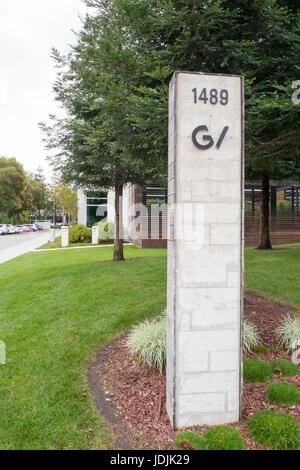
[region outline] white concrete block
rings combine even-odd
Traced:
[[[61,231],[61,246],[64,248],[69,246],[69,227],[67,226],[62,226]]]
[[[193,243],[189,245],[187,243],[183,243],[179,242],[178,259],[180,266],[199,266],[199,259],[203,265],[211,264],[217,264],[222,265],[227,267],[229,264],[236,263],[236,264],[240,262],[240,250],[239,246],[233,245],[220,245],[214,246],[206,244],[201,246],[198,246]]]
[[[213,202],[205,205],[204,208],[205,215],[204,216],[206,224],[241,224],[241,207],[239,203],[230,203],[232,204],[222,202],[218,203]]]
[[[209,369],[209,353],[207,352],[201,351],[201,348],[194,349],[191,347],[185,350],[181,350],[179,345],[179,367],[186,372],[207,372]]]
[[[183,287],[203,286],[203,285],[207,286],[225,283],[226,285],[227,275],[227,271],[225,266],[215,264],[207,266],[204,265],[196,267],[185,266],[181,266],[180,272],[178,273],[180,282]]]
[[[178,346],[179,358],[180,360],[182,355],[187,356],[200,356],[204,352],[228,351],[237,350],[239,342],[239,332],[235,329],[233,330],[222,330],[202,331],[180,332],[178,336]]]
[[[209,413],[200,413],[178,414],[176,421],[176,426],[178,429],[190,426],[210,426],[219,425],[220,423],[225,424],[232,424],[238,422],[239,418],[239,412],[227,412],[221,413],[223,412]]]
[[[238,224],[211,224],[211,245],[233,245],[238,248],[241,236],[240,225]]]
[[[231,328],[237,327],[239,317],[236,309],[232,308],[227,308],[222,310],[216,310],[214,315],[211,314],[211,309],[204,310],[204,309],[197,310],[192,312],[192,328],[203,329],[205,330],[210,329],[215,329],[220,328],[220,326]]]
[[[182,414],[192,413],[190,414],[199,413],[203,414],[212,413],[225,413],[226,407],[227,402],[225,393],[202,393],[204,394],[199,394],[181,395],[179,405]]]
[[[92,244],[94,245],[98,245],[99,241],[99,226],[96,226],[92,228]]]
[[[228,392],[227,395],[227,410],[228,412],[232,412],[238,409],[239,405],[240,395],[238,392]]]
[[[185,310],[191,309],[194,311],[207,311],[214,312],[218,310],[223,311],[227,309],[232,309],[237,310],[239,306],[239,287],[233,288],[211,288],[207,289],[189,288],[184,288],[180,287],[178,290],[177,299],[179,307]]]
[[[56,230],[54,229],[50,229],[50,243],[53,244],[55,243],[56,239]]]
[[[234,372],[213,372],[185,375],[180,375],[179,390],[179,394],[193,394],[221,392],[237,392],[239,388],[239,376],[238,371]]]
[[[192,201],[205,203],[206,202],[213,202],[218,201],[226,203],[236,203],[236,195],[240,189],[239,181],[235,182],[226,182],[226,184],[223,182],[218,182],[206,181],[202,182],[196,181],[191,182],[191,197]]]
[[[229,371],[236,370],[239,366],[239,353],[236,349],[232,351],[227,351],[211,352],[210,357],[210,365],[209,369],[214,372],[223,371]]]

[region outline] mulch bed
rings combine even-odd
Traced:
[[[137,360],[129,351],[126,345],[126,337],[121,337],[100,351],[95,362],[90,365],[88,373],[90,384],[95,397],[97,407],[106,419],[116,439],[117,445],[120,449],[155,449],[160,450],[172,448],[174,434],[172,430],[166,413],[165,376],[160,374],[154,369],[141,364]],[[268,352],[254,355],[270,362],[277,358],[289,358],[284,351],[278,350],[278,341],[276,337],[276,330],[283,317],[294,310],[290,307],[277,303],[251,292],[247,292],[245,296],[245,318],[257,325],[263,343],[268,346]],[[248,419],[257,411],[268,409],[276,411],[288,412],[300,421],[300,405],[287,407],[274,406],[269,404],[266,393],[268,385],[279,379],[275,377],[272,381],[262,384],[244,383],[242,421],[234,426],[242,433],[249,450],[261,449],[247,434],[246,425]],[[300,376],[295,377],[280,377],[281,380],[300,386]],[[201,431],[206,428],[193,428]]]

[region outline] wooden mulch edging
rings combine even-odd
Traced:
[[[129,351],[126,344],[126,337],[122,336],[106,346],[99,351],[95,361],[88,367],[88,380],[98,409],[107,422],[115,439],[117,448],[124,449],[155,449],[160,450],[172,448],[174,434],[171,428],[166,411],[165,376],[154,369],[141,364],[137,360]],[[251,355],[270,361],[280,357],[289,359],[285,352],[278,350],[278,340],[276,336],[276,330],[283,317],[292,312],[293,308],[272,301],[252,292],[247,292],[245,296],[245,318],[257,325],[263,342],[270,349],[265,353]],[[234,426],[242,433],[248,449],[257,449],[261,448],[247,435],[246,426],[248,418],[256,412],[270,407],[266,395],[266,391],[269,383],[279,378],[275,378],[266,384],[244,384],[243,396],[244,396],[242,421]],[[300,420],[300,405],[289,407],[271,406],[276,411],[285,411]],[[284,377],[280,379],[300,386],[300,376],[289,378]],[[206,428],[194,428],[201,431]]]

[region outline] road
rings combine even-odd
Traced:
[[[33,232],[13,235],[4,235],[0,236],[0,264],[10,260],[33,250],[48,242],[50,237],[49,236],[49,231],[40,231],[42,232],[31,233]]]

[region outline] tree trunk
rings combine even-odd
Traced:
[[[123,193],[123,185],[115,184],[115,223],[116,227],[115,231],[114,250],[114,261],[124,261],[123,242],[123,217],[122,213],[123,205],[122,199]]]
[[[270,191],[269,176],[265,174],[262,178],[261,206],[260,234],[260,245],[256,248],[263,250],[267,250],[272,249],[270,238],[269,216],[270,196]]]

